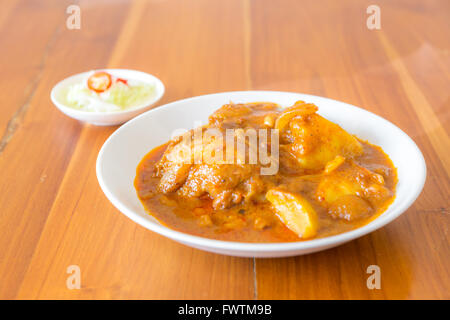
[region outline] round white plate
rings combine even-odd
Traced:
[[[65,105],[60,97],[62,89],[68,86],[85,80],[92,71],[76,74],[61,81],[54,86],[50,95],[52,101],[59,110],[68,116],[78,120],[100,126],[115,125],[123,123],[150,109],[157,102],[161,99],[165,92],[165,88],[162,82],[154,76],[140,71],[125,69],[99,69],[98,71],[105,71],[116,77],[127,79],[131,79],[154,85],[155,89],[155,93],[150,99],[139,105],[122,111],[100,112],[85,111],[83,110],[75,109]]]
[[[325,98],[296,93],[265,91],[244,91],[212,94],[177,101],[149,111],[126,123],[111,135],[105,143],[99,153],[96,167],[98,180],[103,191],[113,205],[132,220],[148,229],[186,245],[203,250],[229,255],[247,257],[278,257],[300,255],[327,249],[344,243],[367,234],[389,223],[410,207],[422,190],[426,176],[426,167],[424,159],[416,144],[400,129],[386,120],[372,113],[348,104]],[[261,101],[274,102],[288,107],[298,100],[315,103],[319,108],[319,114],[336,123],[352,134],[379,146],[389,155],[398,170],[398,181],[396,197],[392,205],[379,217],[363,227],[338,235],[313,240],[284,243],[248,243],[213,240],[176,231],[162,225],[146,212],[138,198],[133,183],[135,178],[137,165],[149,151],[169,140],[174,130],[182,128],[190,129],[198,125],[198,120],[206,124],[209,115],[224,104],[231,102],[237,103]]]

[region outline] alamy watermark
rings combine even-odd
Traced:
[[[207,128],[200,126],[195,129],[188,131],[184,129],[179,129],[174,132],[171,139],[177,141],[172,150],[166,155],[168,160],[175,163],[186,164],[236,164],[240,165],[247,164],[261,165],[260,175],[273,175],[277,173],[279,168],[279,129],[268,129],[240,128],[221,130],[214,128]]]
[[[77,265],[69,265],[66,271],[69,275],[66,280],[66,287],[70,290],[76,289],[80,289],[81,287],[81,270],[79,266]]]
[[[66,27],[70,30],[77,29],[81,29],[81,8],[77,5],[69,5],[66,9],[66,13],[70,15],[66,18]]]
[[[381,270],[379,266],[377,265],[371,265],[367,267],[366,272],[366,273],[371,275],[367,278],[366,286],[367,284],[367,288],[371,290],[376,289],[381,289]]]
[[[379,6],[377,5],[371,5],[367,7],[366,12],[369,16],[366,21],[367,28],[370,30],[380,30],[381,28],[381,11]]]

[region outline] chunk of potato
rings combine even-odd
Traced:
[[[289,123],[292,134],[294,138],[294,142],[290,146],[290,151],[296,158],[300,166],[305,169],[323,169],[327,163],[339,156],[350,159],[363,154],[363,148],[359,141],[352,135],[348,133],[338,125],[316,114],[313,114],[306,118],[294,118]]]
[[[316,193],[319,199],[322,199],[329,204],[333,203],[335,201],[339,198],[343,196],[350,195],[358,195],[362,194],[362,189],[360,185],[356,182],[350,180],[340,179],[339,181],[340,176],[330,176],[322,179],[317,189]]]
[[[305,198],[300,195],[278,189],[271,189],[266,194],[266,198],[274,207],[280,219],[290,230],[294,232],[300,237],[305,239],[313,237],[317,234],[318,226],[318,218],[317,214],[309,202]]]

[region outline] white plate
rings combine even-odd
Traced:
[[[177,101],[149,111],[130,121],[113,133],[105,143],[99,153],[96,167],[98,180],[102,189],[113,205],[132,220],[148,229],[186,245],[207,251],[236,256],[251,257],[278,257],[300,255],[327,249],[367,234],[389,223],[410,207],[422,190],[426,175],[426,168],[423,156],[414,142],[400,129],[386,120],[372,113],[348,104],[321,97],[295,93],[262,91],[244,91],[212,94]],[[149,151],[167,141],[175,129],[181,128],[192,129],[198,120],[207,123],[208,116],[216,109],[229,102],[248,102],[263,101],[274,102],[284,106],[289,106],[298,100],[315,103],[319,108],[319,113],[360,138],[382,147],[398,169],[398,181],[396,198],[387,211],[370,223],[360,228],[334,236],[312,240],[286,243],[247,243],[213,240],[176,231],[162,225],[145,211],[137,196],[133,183],[135,178],[137,165]]]
[[[140,71],[125,69],[101,69],[95,71],[105,71],[114,76],[125,79],[131,79],[141,81],[155,86],[155,95],[140,105],[129,108],[123,111],[101,112],[94,112],[75,109],[68,106],[61,102],[60,95],[60,90],[69,85],[75,84],[85,80],[91,71],[86,72],[74,75],[63,80],[56,84],[53,88],[50,95],[52,101],[59,110],[68,116],[81,121],[103,126],[110,125],[115,125],[123,123],[146,111],[159,101],[164,94],[165,88],[162,82],[154,76]]]

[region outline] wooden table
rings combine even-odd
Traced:
[[[135,1],[115,0],[111,1],[5,0],[0,11],[0,173],[0,298],[116,299],[120,298],[241,299],[371,299],[450,298],[449,201],[450,147],[449,134],[450,22],[450,2],[445,0],[296,1],[246,0]],[[50,103],[49,94],[54,83],[72,74],[101,67],[118,67],[142,70],[158,76],[166,85],[167,90],[161,104],[192,96],[231,90],[263,89],[299,92],[329,97],[356,105],[376,113],[397,125],[413,138],[424,154],[428,169],[426,185],[420,197],[404,215],[384,228],[340,247],[311,255],[282,259],[248,259],[223,256],[200,251],[181,245],[140,227],[115,209],[100,190],[95,173],[96,156],[104,141],[118,127],[98,127],[80,123],[63,115]],[[75,2],[81,9],[81,29],[68,30],[66,8]],[[381,8],[381,30],[368,30],[366,9],[373,3]],[[381,289],[369,290],[366,285],[368,265],[379,265],[381,272]],[[79,265],[81,273],[81,289],[69,290],[66,286],[69,265]]]

